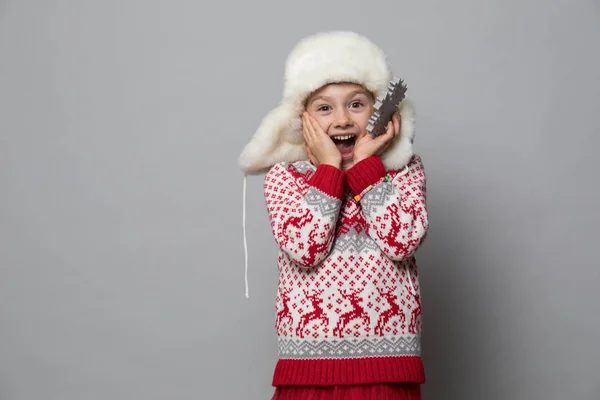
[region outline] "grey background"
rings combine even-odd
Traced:
[[[485,1],[478,0],[377,2],[337,1],[207,3],[175,0],[81,0],[0,1],[0,400],[190,399],[268,399],[276,352],[274,325],[276,279],[276,246],[271,237],[262,195],[262,175],[248,178],[248,234],[250,258],[250,301],[244,298],[242,223],[242,176],[236,158],[264,115],[280,101],[284,59],[299,38],[320,30],[351,29],[364,33],[386,50],[395,73],[405,79],[418,113],[416,151],[423,157],[429,179],[430,237],[419,253],[425,318],[423,345],[428,382],[424,389],[425,399],[598,399],[600,395],[600,347],[598,229],[600,223],[597,154],[600,99],[600,4],[596,1],[553,0]]]

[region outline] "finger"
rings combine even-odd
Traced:
[[[386,149],[390,146],[391,142],[392,141],[385,141],[378,149],[376,152],[376,154],[380,155],[380,154],[384,153]]]
[[[397,135],[394,128],[393,130],[389,133],[391,134],[385,138],[384,143],[382,147],[382,152],[386,150],[387,148],[391,146],[393,142],[394,142]]]
[[[309,124],[311,131],[311,133],[315,139],[320,135],[324,134],[324,133],[319,124],[310,114],[307,114],[307,119],[308,117]]]
[[[305,141],[308,145],[312,144],[313,139],[312,137],[310,123],[307,118],[305,113],[302,114],[303,133]]]
[[[386,137],[388,140],[391,139],[394,135],[394,126],[393,121],[389,121],[386,131],[385,135],[382,136]]]
[[[387,125],[386,132],[375,139],[376,140],[380,142],[387,143],[391,141],[393,139],[394,135],[394,129],[392,121],[389,121]]]
[[[312,143],[316,143],[317,139],[318,139],[317,134],[315,130],[314,124],[310,116],[310,115],[307,114],[306,119],[308,134],[310,136],[311,140]]]
[[[393,118],[394,132],[394,136],[398,135],[400,132],[401,125],[400,121],[400,117],[398,112],[395,112]]]
[[[316,161],[310,149],[310,147],[306,146],[306,150],[310,161],[314,164],[316,164]]]
[[[302,128],[302,132],[304,139],[306,143],[308,142],[307,131],[306,123],[304,114],[302,114],[301,117]]]
[[[314,133],[313,119],[312,118],[309,113],[305,113],[305,117],[307,122],[307,128],[311,131],[309,132]]]
[[[321,126],[313,117],[309,115],[309,120],[310,118],[311,125],[313,132],[315,143],[324,143],[321,141],[332,141],[331,137],[325,132]]]
[[[315,135],[324,135],[328,136],[324,131],[321,126],[313,117],[309,115],[309,116]]]
[[[397,126],[396,135],[400,135],[401,133],[402,125],[402,121],[401,116],[398,112],[397,115]]]

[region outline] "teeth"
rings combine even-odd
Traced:
[[[338,136],[334,138],[337,140],[346,140],[351,138],[355,136],[353,135],[348,135],[344,136]]]

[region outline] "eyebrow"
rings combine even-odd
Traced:
[[[358,94],[360,94],[364,95],[368,97],[369,95],[365,90],[361,90],[359,89],[351,92],[349,95],[348,97],[352,97]],[[320,95],[312,99],[309,104],[311,104],[320,99],[327,101],[331,101],[331,98],[326,96]]]
[[[315,97],[310,101],[310,105],[311,104],[320,99],[327,101],[330,101],[331,99],[329,97],[320,95]]]

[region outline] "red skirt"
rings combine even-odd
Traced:
[[[271,400],[421,400],[421,385],[417,383],[390,383],[387,384],[351,385],[347,386],[283,386],[277,387]]]

